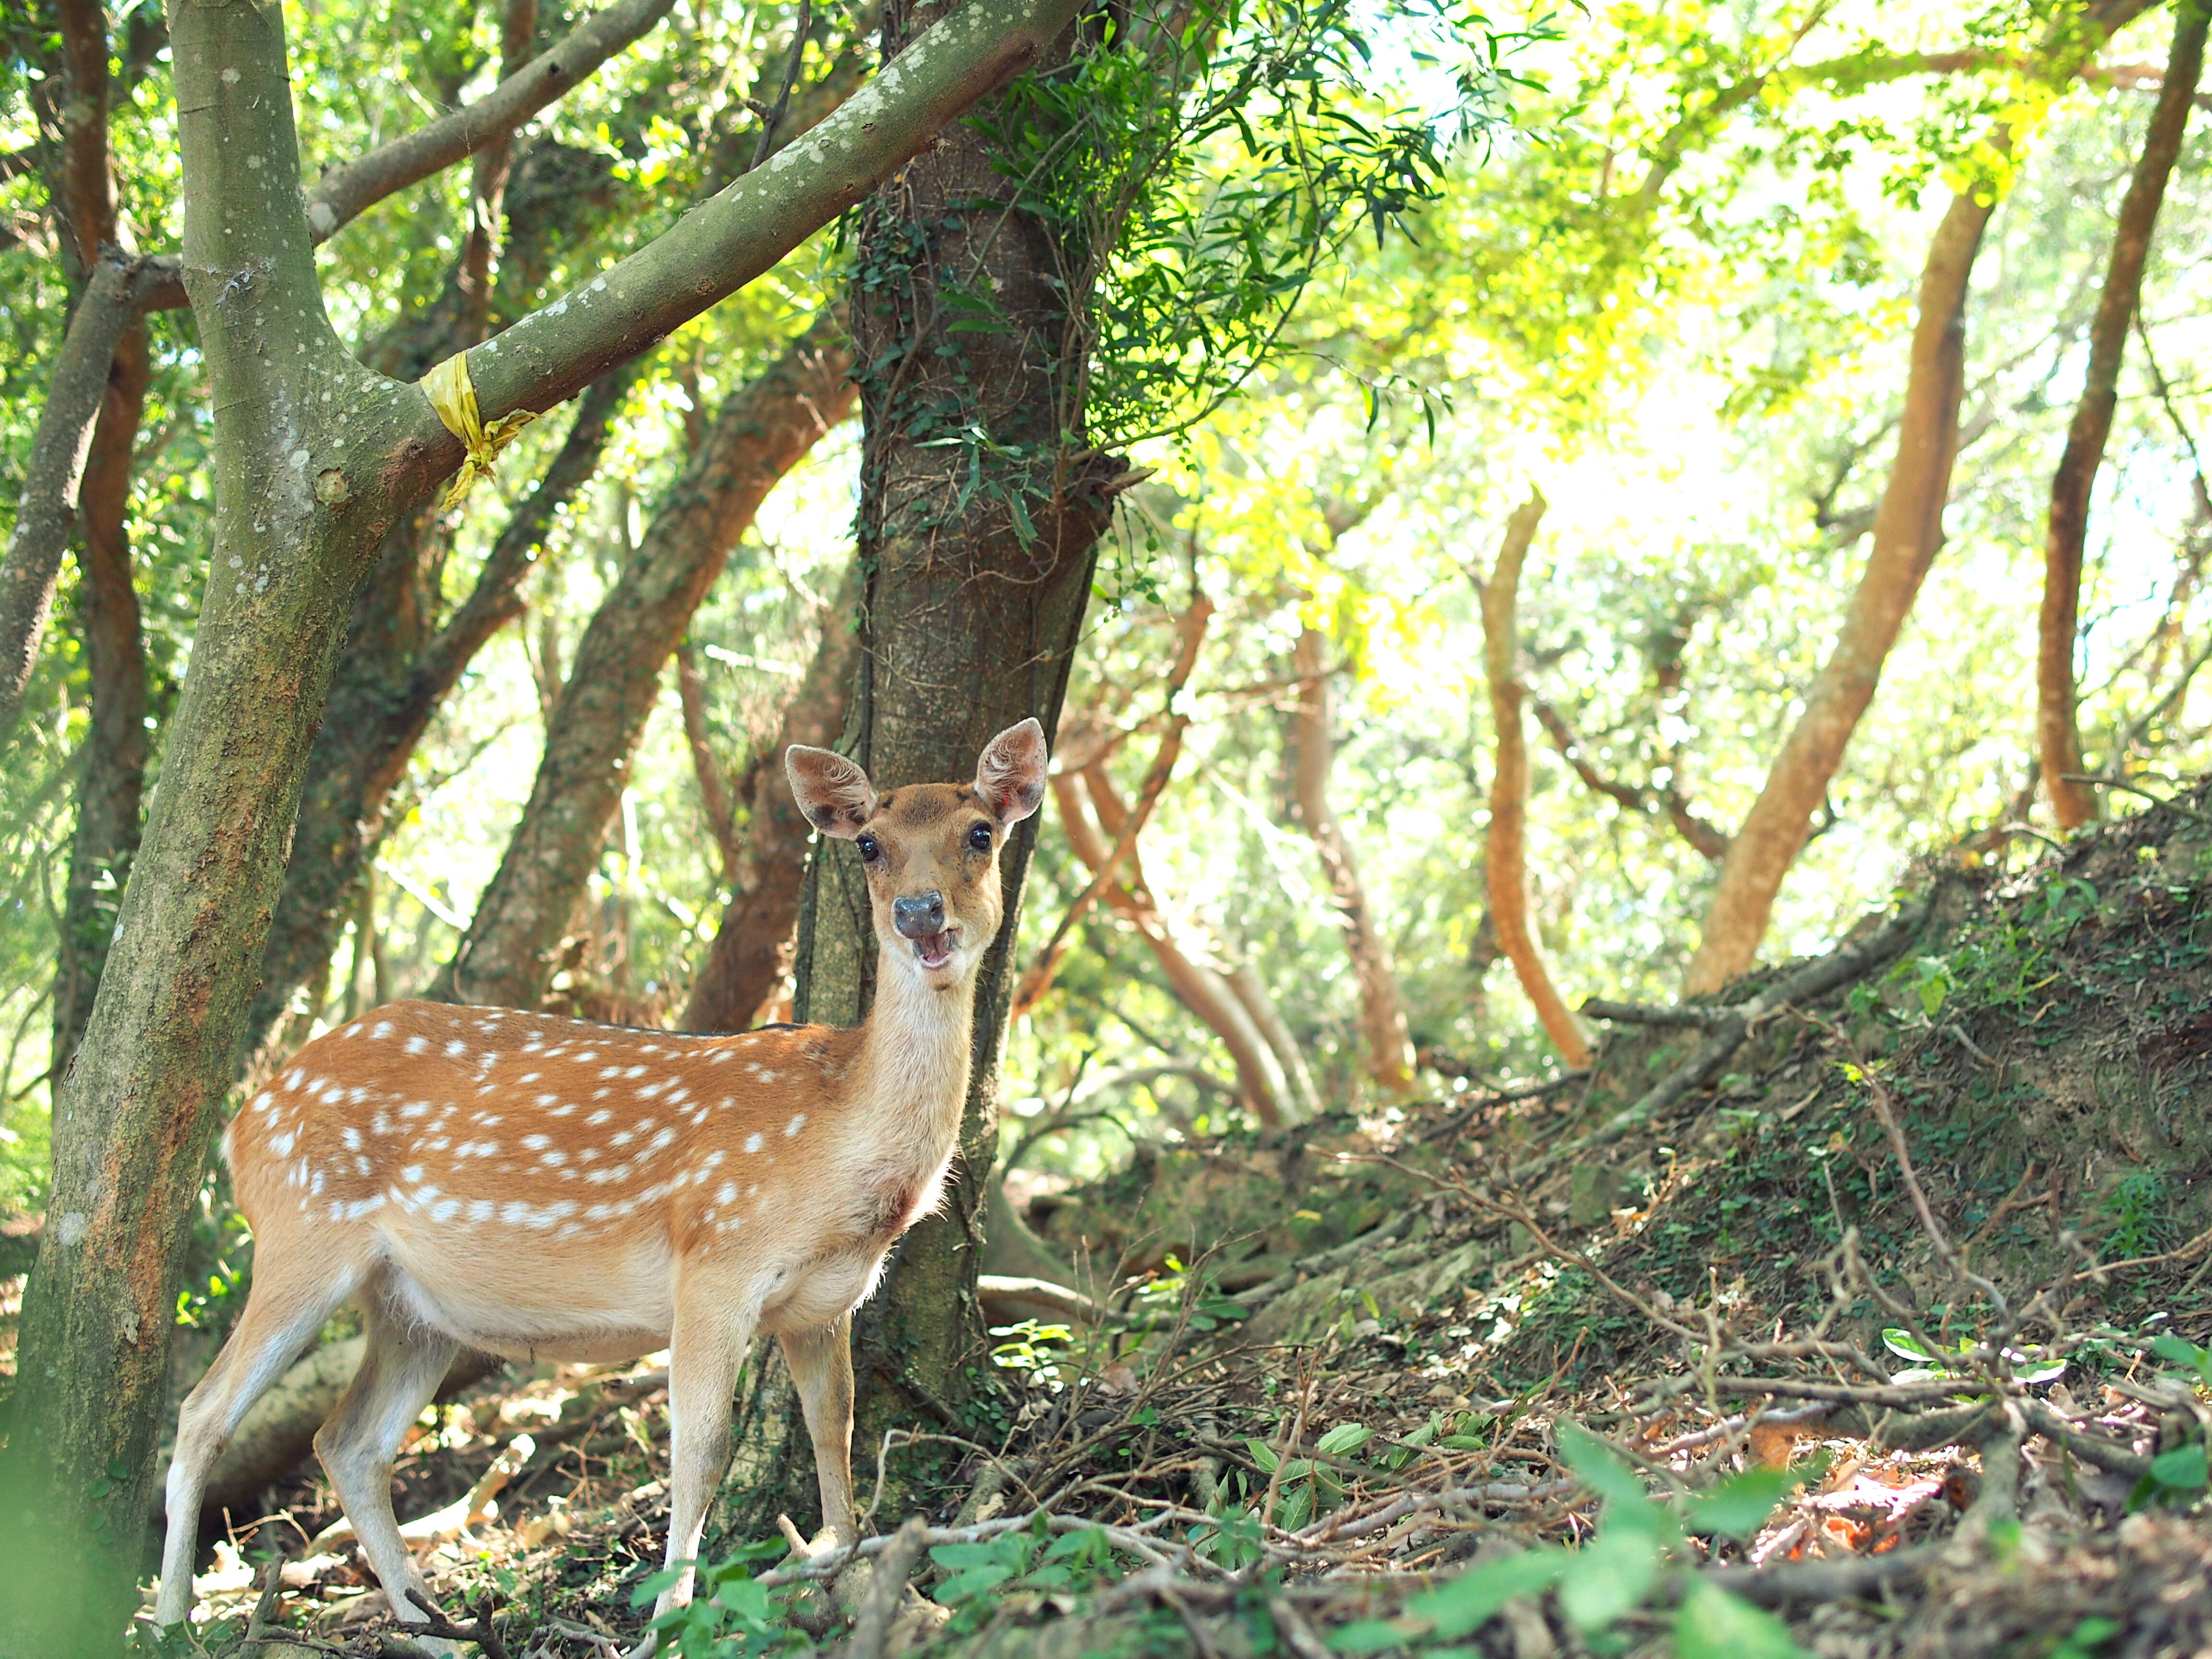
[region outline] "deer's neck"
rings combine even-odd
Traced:
[[[872,1119],[891,1138],[910,1147],[949,1147],[956,1136],[969,1087],[975,983],[972,972],[953,986],[941,988],[925,984],[887,951],[880,956],[875,1000],[865,1024],[857,1079]]]

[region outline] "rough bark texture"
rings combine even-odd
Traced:
[[[417,653],[393,648],[394,627],[374,620],[375,585],[364,592],[333,686],[328,712],[311,751],[285,879],[262,957],[261,982],[249,1017],[245,1050],[250,1057],[264,1048],[295,994],[328,959],[344,926],[347,898],[366,873],[387,830],[390,799],[436,711],[484,643],[522,611],[521,588],[556,515],[591,478],[635,376],[620,369],[586,391],[564,441],[534,491],[518,507],[488,556],[469,597]]]
[[[1167,925],[1146,884],[1137,848],[1131,842],[1121,860],[1126,879],[1109,879],[1100,891],[1102,902],[1133,927],[1152,952],[1176,998],[1219,1039],[1237,1071],[1239,1096],[1263,1124],[1274,1127],[1297,1116],[1297,1103],[1273,1045],[1231,981],[1185,951]],[[1056,772],[1051,780],[1064,833],[1079,860],[1096,877],[1107,868],[1111,849],[1127,827],[1127,816],[1102,763],[1095,763],[1083,772]]]
[[[2209,12],[2197,0],[2185,0],[2178,10],[2169,59],[2140,155],[2119,213],[2099,305],[2089,334],[2089,357],[2084,385],[2053,479],[2047,525],[2045,580],[2039,627],[2037,729],[2041,770],[2059,825],[2069,830],[2088,821],[2099,809],[2094,789],[2069,779],[2083,771],[2076,714],[2075,667],[2081,581],[2091,495],[2115,414],[2119,371],[2163,195],[2180,148],[2203,65]]]
[[[53,1185],[41,1252],[24,1299],[15,1419],[0,1470],[0,1649],[54,1656],[115,1650],[140,1558],[179,1261],[283,859],[307,736],[326,684],[343,607],[397,489],[428,489],[428,471],[395,461],[420,394],[380,386],[343,356],[325,318],[297,195],[296,157],[281,26],[273,6],[184,4],[171,14],[187,188],[185,247],[219,422],[213,447],[218,508],[215,549],[191,672],[167,741],[165,770],[84,1042],[55,1108]],[[319,474],[362,481],[342,507],[318,497]]]
[[[137,849],[148,755],[146,658],[127,531],[131,470],[152,366],[145,322],[126,305],[126,318],[116,338],[78,491],[82,609],[90,681],[91,723],[84,751],[58,954],[50,1078],[64,1076],[82,1035],[113,932],[131,860]],[[118,217],[108,131],[110,42],[100,0],[58,0],[69,89],[65,109],[60,204],[70,229],[64,244],[76,273],[91,272],[106,251],[131,252],[131,230]]]
[[[131,465],[151,371],[145,324],[134,317],[116,349],[81,492],[83,581],[81,591],[91,690],[91,720],[84,750],[60,937],[55,989],[52,1075],[58,1083],[81,1041],[114,932],[130,867],[139,844],[143,799],[149,755],[147,659],[127,528]]]
[[[732,1031],[750,1027],[785,976],[784,952],[799,914],[811,830],[792,796],[781,757],[793,743],[826,749],[836,742],[844,730],[860,653],[857,613],[860,584],[857,569],[848,578],[823,620],[821,639],[807,672],[786,707],[775,743],[748,768],[743,789],[748,811],[730,874],[732,893],[684,1014],[684,1029],[695,1031]]]
[[[1526,820],[1530,772],[1522,709],[1527,690],[1521,679],[1516,614],[1518,589],[1525,559],[1547,504],[1533,489],[1529,499],[1510,517],[1494,568],[1481,589],[1486,671],[1496,749],[1485,859],[1487,921],[1499,951],[1507,957],[1547,1034],[1571,1068],[1587,1065],[1590,1049],[1587,1031],[1553,983],[1531,915],[1529,876],[1526,858]]]
[[[692,616],[773,486],[852,407],[851,355],[840,319],[826,312],[763,375],[727,399],[584,634],[548,728],[546,746],[530,799],[441,988],[459,1002],[533,1007],[619,805],[637,745],[658,699],[662,675]]]
[[[1334,700],[1326,662],[1327,638],[1315,629],[1304,629],[1294,650],[1295,671],[1300,678],[1300,701],[1294,717],[1293,794],[1299,815],[1319,854],[1358,983],[1367,1071],[1371,1079],[1389,1096],[1405,1096],[1413,1089],[1413,1054],[1388,939],[1376,922],[1348,837],[1328,802],[1328,787],[1334,754]]]
[[[271,0],[185,0],[169,9],[185,184],[184,258],[216,419],[212,455],[218,509],[210,570],[191,663],[165,746],[163,774],[82,1046],[55,1108],[50,1218],[24,1299],[9,1440],[0,1455],[0,1653],[58,1659],[116,1650],[141,1563],[178,1264],[283,870],[302,774],[352,600],[386,529],[459,465],[461,450],[416,387],[383,381],[352,360],[329,328],[301,201],[281,12]],[[471,354],[485,417],[550,405],[775,264],[1063,31],[1073,0],[973,0],[819,130],[805,154],[748,177],[634,257]]]
[[[1806,841],[1814,812],[1879,683],[1882,668],[1942,540],[1942,520],[1955,454],[1965,356],[1965,307],[1971,270],[1994,204],[1968,192],[1955,197],[1936,233],[1923,268],[1896,458],[1878,508],[1868,564],[1851,598],[1832,653],[1806,695],[1805,707],[1770,770],[1760,795],[1729,845],[1685,987],[1687,995],[1707,995],[1752,966],[1782,882]]]
[[[860,524],[864,586],[858,687],[842,750],[864,767],[879,790],[922,781],[969,778],[988,738],[1028,716],[1054,736],[1118,463],[1085,452],[1080,410],[1083,319],[1070,315],[1062,256],[1049,228],[1020,206],[979,124],[954,128],[869,202],[861,223],[852,309],[866,427]],[[944,1204],[900,1241],[881,1289],[854,1316],[858,1448],[874,1449],[888,1427],[931,1418],[948,1425],[987,1341],[974,1290],[984,1191],[994,1157],[999,1048],[1013,981],[1012,951],[1036,819],[1020,825],[1001,853],[1006,921],[978,975],[971,1088]],[[871,1005],[876,949],[857,855],[846,842],[828,842],[811,861],[796,951],[799,1018],[854,1024]],[[788,1424],[798,1414],[773,1364],[746,1390],[731,1488],[734,1529],[750,1536],[781,1503],[811,1514],[815,1501]],[[904,0],[890,0],[883,20],[886,54],[899,50],[930,14]],[[963,328],[986,295],[1000,329]],[[959,442],[963,432],[988,434],[986,447]]]

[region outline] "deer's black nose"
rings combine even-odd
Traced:
[[[944,932],[945,927],[945,912],[941,892],[933,891],[918,896],[896,898],[893,905],[895,927],[902,936],[913,939],[923,939]]]

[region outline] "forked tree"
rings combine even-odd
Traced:
[[[419,385],[380,376],[354,358],[331,328],[313,258],[319,229],[302,196],[282,16],[276,4],[186,0],[170,14],[185,181],[182,269],[208,366],[217,499],[214,551],[190,672],[167,737],[162,778],[81,1050],[55,1105],[51,1223],[25,1297],[13,1418],[0,1478],[0,1644],[43,1655],[113,1652],[121,1638],[143,1544],[180,1246],[235,1058],[293,825],[305,755],[319,722],[351,600],[386,529],[459,467],[467,451]],[[964,108],[1043,54],[1074,15],[1073,0],[973,0],[910,40],[879,76],[799,144],[708,201],[640,252],[465,354],[462,373],[486,427],[551,407],[763,271],[909,158]]]

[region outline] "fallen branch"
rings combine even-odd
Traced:
[[[1920,1575],[1935,1565],[1942,1553],[1940,1546],[1897,1549],[1877,1556],[1805,1562],[1788,1562],[1765,1566],[1729,1565],[1705,1569],[1699,1576],[1705,1582],[1764,1607],[1777,1607],[1791,1603],[1833,1601],[1864,1596],[1888,1583]]]
[[[1018,1310],[1042,1307],[1078,1323],[1097,1326],[1126,1323],[1121,1316],[1082,1292],[1047,1279],[1029,1277],[986,1274],[978,1278],[976,1295],[993,1320],[1001,1320],[1001,1313],[1013,1312],[1016,1317],[1028,1316]]]
[[[419,1589],[409,1588],[406,1599],[429,1620],[423,1632],[445,1640],[465,1640],[477,1644],[489,1659],[508,1659],[507,1650],[493,1623],[494,1603],[489,1595],[480,1599],[474,1609],[473,1623],[464,1626],[451,1620]],[[411,1633],[417,1632],[412,1624],[403,1624],[400,1628]]]
[[[921,1516],[910,1516],[898,1529],[876,1564],[844,1652],[844,1659],[881,1659],[908,1577],[923,1551],[929,1528]]]
[[[1587,1017],[1612,1022],[1666,1027],[1680,1026],[1711,1028],[1725,1021],[1732,1012],[1726,1007],[1697,1005],[1658,1006],[1620,1002],[1591,997],[1582,1003],[1580,1012]]]
[[[1712,1079],[1759,1025],[1791,1003],[1813,1000],[1863,976],[1902,951],[1924,924],[1932,904],[1932,896],[1923,896],[1857,945],[1848,945],[1784,976],[1746,1003],[1730,1006],[1697,1052],[1637,1101],[1596,1129],[1533,1159],[1511,1171],[1509,1180],[1522,1184],[1584,1152],[1613,1142]]]
[[[497,1516],[495,1497],[521,1469],[537,1449],[532,1437],[526,1434],[517,1436],[496,1458],[461,1499],[399,1527],[399,1535],[412,1548],[442,1541]],[[310,1553],[318,1553],[356,1536],[350,1520],[343,1516],[311,1540]]]

